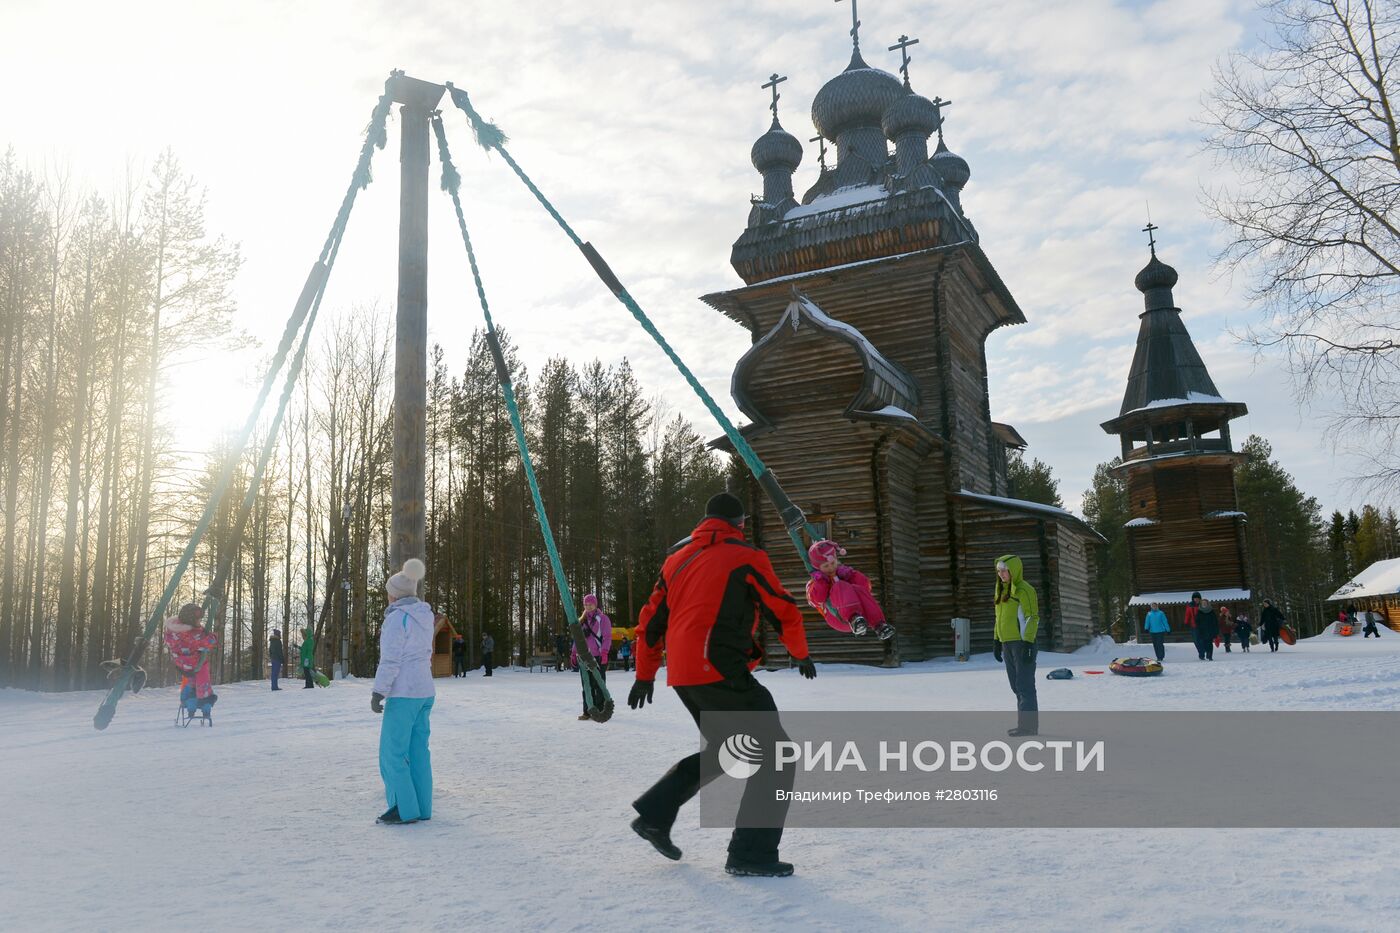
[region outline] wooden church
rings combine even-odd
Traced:
[[[752,146],[752,162],[763,178],[763,195],[753,199],[747,227],[733,246],[731,264],[746,285],[702,299],[750,332],[754,344],[732,371],[732,397],[749,420],[742,432],[812,522],[848,549],[847,561],[865,571],[899,636],[890,642],[835,633],[808,608],[808,638],[819,660],[892,664],[952,653],[954,617],[972,619],[974,650],[990,650],[995,559],[1010,552],[1020,556],[1041,600],[1040,645],[1067,650],[1086,644],[1094,627],[1097,533],[1066,511],[1008,497],[1006,449],[1025,445],[1012,426],[991,419],[985,341],[999,328],[1026,320],[984,251],[961,202],[970,167],[943,142],[943,101],[917,95],[910,86],[908,47],[915,42],[901,39],[903,80],[864,62],[855,28],[849,67],[822,86],[812,103],[812,119],[821,135],[821,170],[799,204],[792,185],[804,148],[778,121],[778,75],[772,77],[772,127]],[[750,534],[768,550],[785,584],[796,594],[806,585],[805,570],[770,502],[750,483]],[[782,645],[769,633],[766,646],[772,658],[783,658]],[[827,165],[827,143],[835,149],[835,165]]]
[[[1183,323],[1172,294],[1179,274],[1155,255],[1155,236],[1150,242],[1151,259],[1135,278],[1135,287],[1145,296],[1139,335],[1120,414],[1101,426],[1106,432],[1120,436],[1122,464],[1114,470],[1125,482],[1132,519],[1127,524],[1133,618],[1139,631],[1151,603],[1156,601],[1171,622],[1173,640],[1190,640],[1191,632],[1184,624],[1184,614],[1194,592],[1233,609],[1251,598],[1246,562],[1246,516],[1238,507],[1233,469],[1245,457],[1232,449],[1229,422],[1247,413],[1247,405],[1222,398]]]

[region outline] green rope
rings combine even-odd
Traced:
[[[304,320],[307,326],[292,367],[300,371],[311,330],[356,196],[370,181],[369,165],[374,149],[383,145],[387,135],[383,125],[387,118],[391,101],[386,91],[373,110],[371,127],[361,151],[353,177],[320,256],[286,325],[276,353],[265,375],[256,400],[188,542],[145,627],[125,659],[112,687],[94,717],[95,729],[104,730],[114,717],[117,705],[138,667],[138,662],[161,622],[195,553],[232,481],[238,462],[256,427],[257,420]],[[279,424],[291,391],[285,386],[277,419]]]
[[[542,498],[509,373],[489,306],[477,259],[468,230],[460,197],[460,175],[453,164],[440,115],[436,114],[431,118],[442,165],[442,188],[451,196],[485,323],[486,335],[526,476],[566,618],[577,621],[578,616]],[[579,658],[581,676],[591,716],[601,721],[609,716],[611,699],[596,661],[589,650],[579,622],[572,620],[570,625]]]
[[[484,149],[496,151],[587,259],[617,298],[660,347],[686,380],[719,425],[752,474],[777,508],[790,538],[808,572],[813,569],[801,538],[804,529],[815,541],[819,536],[819,530],[806,523],[804,515],[782,490],[775,477],[656,327],[644,311],[611,271],[591,244],[584,242],[505,149],[506,136],[498,127],[483,118],[473,107],[466,92],[447,81],[446,86],[455,105],[466,114],[478,142]]]

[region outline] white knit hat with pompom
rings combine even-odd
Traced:
[[[410,558],[405,562],[401,571],[389,577],[385,584],[387,593],[391,601],[406,597],[417,596],[417,584],[426,576],[426,569],[422,560],[415,558]]]

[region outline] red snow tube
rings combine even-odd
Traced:
[[[1149,658],[1120,658],[1111,662],[1110,669],[1113,673],[1126,676],[1139,677],[1161,675],[1163,668],[1161,663]]]
[[[1287,645],[1294,645],[1296,642],[1296,634],[1289,626],[1280,626],[1279,638]]]

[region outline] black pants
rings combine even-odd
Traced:
[[[589,706],[588,702],[589,698],[587,688],[581,688],[583,713],[587,713]],[[601,662],[599,666],[600,677],[605,683],[607,668]]]
[[[493,652],[487,651],[483,653],[482,660],[485,671],[483,675],[488,677],[492,676],[493,664]]]
[[[465,656],[460,654],[453,654],[453,677],[465,676],[466,672],[466,663]]]
[[[1017,728],[1023,732],[1038,733],[1038,703],[1035,678],[1036,663],[1030,652],[1028,642],[1018,640],[1005,642],[1003,646],[1004,663],[1011,688],[1017,699],[1018,721]]]
[[[1271,652],[1276,652],[1279,647],[1279,633],[1276,631],[1266,633],[1265,637],[1270,647]]]
[[[1367,638],[1373,636],[1373,635],[1379,639],[1379,633],[1374,625],[1368,625],[1364,627],[1363,638]]]
[[[788,803],[777,799],[779,790],[792,790],[795,772],[766,767],[747,780],[741,804],[741,818],[749,808],[776,817],[777,828],[735,827],[727,850],[732,858],[752,863],[769,864],[777,860]],[[713,778],[719,771],[717,760],[718,750],[728,736],[723,734],[704,734],[705,750],[680,759],[661,779],[634,802],[633,807],[646,822],[669,831],[681,807],[699,792],[703,779]],[[776,712],[777,708],[769,691],[747,672],[742,679],[705,685],[676,687],[676,693],[700,728],[702,712]],[[785,741],[788,737],[778,729],[776,735],[764,737],[773,741]]]
[[[1164,645],[1164,633],[1157,632],[1149,633],[1156,658],[1159,662],[1163,660],[1165,652]]]
[[[1195,634],[1195,644],[1198,651],[1198,656],[1208,659],[1213,659],[1213,646],[1214,634],[1205,634],[1198,628]]]

